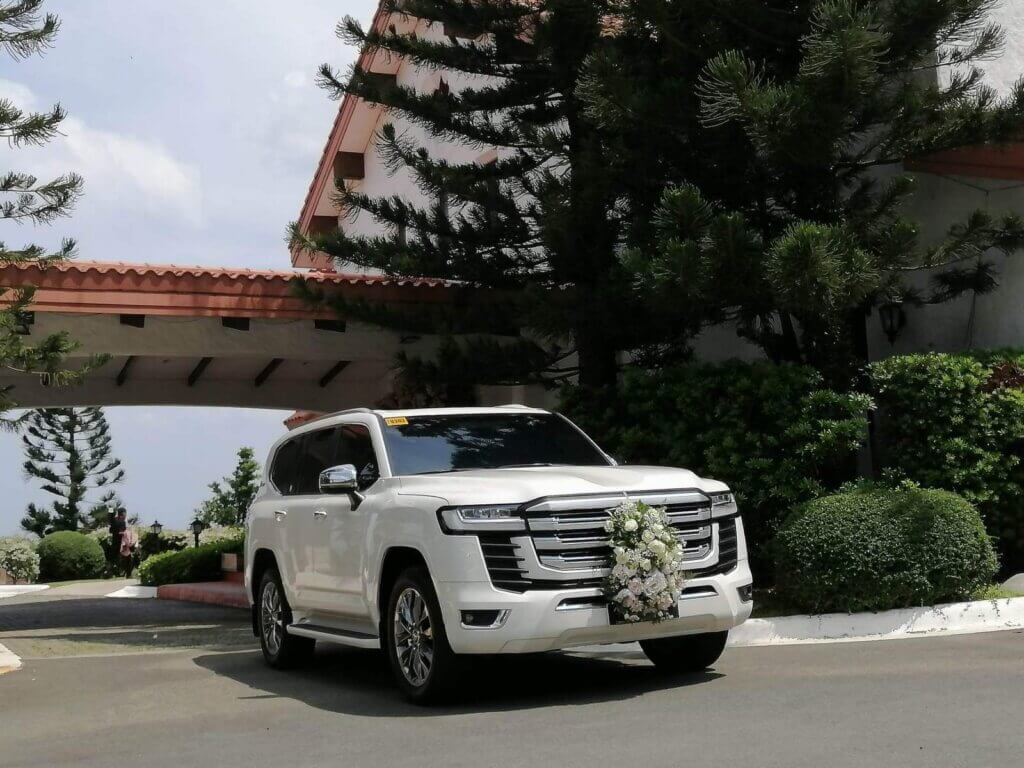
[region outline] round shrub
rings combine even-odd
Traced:
[[[36,553],[31,542],[27,539],[22,537],[2,537],[0,541],[0,570],[4,571],[15,581],[33,582],[39,577],[39,557]]]
[[[42,539],[37,546],[37,551],[40,561],[40,576],[43,581],[56,581],[94,578],[103,574],[105,563],[104,553],[99,543],[93,538],[81,533],[69,531],[59,531],[51,534]]]
[[[964,598],[990,581],[999,566],[994,551],[977,510],[967,501],[951,492],[905,486],[895,489],[867,487],[814,500],[801,506],[785,521],[776,538],[777,587],[780,599],[797,608],[814,612],[878,610],[925,605]]]

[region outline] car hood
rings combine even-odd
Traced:
[[[707,492],[727,490],[725,483],[701,478],[689,470],[663,467],[630,465],[613,467],[583,466],[563,466],[470,470],[447,473],[406,476],[399,478],[399,494],[435,497],[450,504],[522,503],[546,496],[696,489]]]

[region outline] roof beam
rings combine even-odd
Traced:
[[[130,369],[135,361],[136,357],[132,355],[127,357],[121,369],[116,378],[116,385],[120,387],[126,382]]]
[[[198,363],[189,375],[187,381],[187,385],[190,387],[194,386],[206,369],[212,360],[212,357],[202,357]]]
[[[273,373],[281,364],[283,362],[283,358],[273,358],[257,375],[254,381],[255,387],[261,387]]]
[[[350,363],[350,361],[339,361],[334,365],[320,378],[318,384],[320,388],[324,388],[334,380]]]
[[[363,153],[353,152],[339,151],[336,156],[334,161],[333,168],[335,177],[347,180],[362,180],[365,176],[365,162]]]

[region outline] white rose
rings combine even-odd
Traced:
[[[646,543],[650,543],[654,541],[654,534],[649,530],[645,530],[641,538]]]
[[[638,527],[637,521],[633,519],[629,519],[625,521],[623,527],[625,531],[631,532],[636,531]]]
[[[655,540],[650,543],[650,548],[655,554],[659,555],[663,555],[666,551],[667,547],[666,547],[665,543],[659,540]]]
[[[652,569],[652,563],[650,559],[645,558],[641,561],[640,565],[643,570],[648,571]]]

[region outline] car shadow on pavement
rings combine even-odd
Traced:
[[[457,693],[446,705],[424,708],[406,702],[395,687],[383,652],[331,647],[317,650],[316,657],[303,668],[283,671],[266,667],[259,653],[208,654],[194,658],[197,665],[250,687],[255,693],[240,698],[286,697],[326,711],[365,716],[442,716],[455,714],[518,710],[552,706],[570,706],[628,699],[659,690],[712,683],[725,675],[711,671],[681,676],[666,675],[647,663],[636,663],[625,653],[621,661],[613,657],[556,652],[533,655],[472,657]]]

